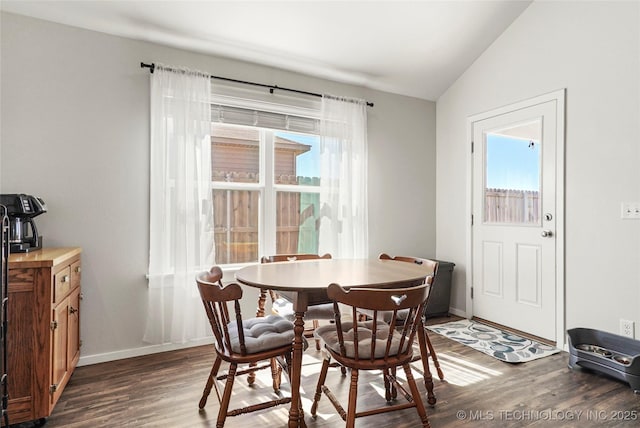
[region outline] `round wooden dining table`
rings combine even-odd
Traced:
[[[236,280],[242,284],[264,290],[268,289],[276,290],[283,296],[291,300],[295,311],[293,353],[291,371],[291,384],[292,398],[288,424],[289,428],[305,426],[300,404],[300,385],[303,349],[304,314],[309,305],[329,302],[326,291],[329,284],[336,283],[345,288],[359,287],[380,288],[394,288],[412,286],[422,284],[431,272],[422,265],[391,260],[367,259],[320,259],[258,264],[245,267],[235,273]]]

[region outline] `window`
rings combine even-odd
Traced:
[[[231,86],[226,84],[213,87],[211,108],[212,134],[211,148],[216,264],[231,265],[259,262],[259,257],[266,254],[306,252],[315,253],[330,252],[334,258],[359,258],[368,255],[368,231],[366,177],[366,101],[326,96],[321,98],[293,96],[287,93],[265,93],[243,85]]]
[[[542,157],[541,152],[542,119],[537,120],[486,133],[485,151],[486,161],[484,199],[485,197],[484,221],[488,223],[502,223],[540,225],[540,201],[541,181],[540,177]]]
[[[310,133],[290,132],[270,128],[214,122],[212,126],[212,172],[216,258],[216,264],[236,264],[257,262],[261,254],[311,252],[318,253],[319,183],[319,136]]]

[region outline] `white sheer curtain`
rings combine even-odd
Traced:
[[[349,99],[326,95],[322,98],[322,109],[320,130],[321,138],[321,173],[320,196],[321,216],[319,232],[319,253],[330,252],[334,258],[368,258],[367,153],[367,129],[366,102],[362,100]]]
[[[209,269],[214,262],[213,214],[211,180],[211,85],[209,76],[198,72],[173,67],[169,68],[156,64],[155,72],[151,74],[150,220],[149,293],[148,315],[144,341],[155,344],[170,343],[185,343],[191,340],[207,336],[209,329],[195,281],[196,272]]]

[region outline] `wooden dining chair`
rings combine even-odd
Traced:
[[[305,314],[305,319],[311,321],[311,326],[305,327],[304,336],[308,338],[313,338],[315,329],[319,326],[319,320],[333,320],[333,307],[331,303],[310,305]],[[285,318],[293,322],[295,318],[295,313],[292,302],[283,297],[274,290],[268,290],[272,304],[272,312]],[[280,254],[262,257],[261,263],[284,262],[292,262],[305,260],[332,259],[331,253],[322,255],[304,253],[306,254]],[[266,290],[261,290],[258,306],[258,316],[263,315],[266,298]],[[316,349],[320,351],[320,340],[316,338]]]
[[[423,366],[426,375],[428,368],[428,357],[431,357],[440,380],[444,380],[444,374],[439,364],[437,355],[429,338],[427,330],[423,327],[421,330],[422,334],[419,338],[419,343]],[[407,256],[398,256],[392,257],[385,253],[382,253],[379,257],[380,260],[393,260],[419,264],[428,267],[428,269],[432,274],[432,289],[435,284],[439,263],[433,260]],[[426,309],[428,302],[425,306],[425,312],[423,316],[423,324],[426,323]]]
[[[324,393],[346,423],[347,428],[354,427],[356,418],[415,407],[423,427],[430,427],[422,399],[411,371],[410,364],[413,359],[413,344],[421,324],[421,319],[430,289],[430,284],[426,283],[418,286],[396,289],[353,288],[347,291],[335,283],[328,286],[328,295],[333,301],[335,324],[322,326],[315,330],[315,335],[323,339],[325,354],[310,414],[315,418],[319,400]],[[382,407],[358,412],[356,408],[359,370],[380,370],[384,378],[386,405]],[[331,359],[346,367],[351,368],[351,378],[347,410],[345,410],[325,383]],[[403,367],[409,388],[409,392],[400,384],[393,371],[397,367]],[[408,403],[390,404],[393,400],[392,389],[401,390]],[[362,309],[370,310],[373,316],[365,322],[358,321],[357,315]],[[352,316],[342,321],[342,312],[345,306]],[[399,311],[406,311],[404,319],[400,320],[398,316]],[[390,313],[390,318],[384,315]]]
[[[426,308],[428,305],[428,300],[425,309],[423,316],[423,324],[419,331],[418,342],[420,350],[420,355],[414,357],[414,361],[421,360],[424,374],[423,378],[425,386],[427,390],[427,400],[430,405],[435,405],[437,400],[433,392],[434,388],[433,380],[429,365],[429,357],[432,360],[440,380],[444,380],[444,374],[440,366],[437,355],[428,335],[428,333],[424,325],[426,321]],[[392,257],[383,252],[379,257],[380,260],[391,260],[424,265],[432,273],[429,280],[432,286],[434,286],[439,264],[437,261],[409,256],[398,256]]]
[[[288,377],[291,363],[292,346],[294,335],[292,323],[277,315],[271,315],[267,317],[259,317],[243,320],[239,302],[243,293],[241,288],[236,282],[222,286],[222,270],[217,266],[213,266],[210,271],[199,274],[196,279],[199,292],[214,335],[214,342],[216,357],[199,404],[200,409],[204,408],[212,388],[214,386],[220,405],[216,427],[223,428],[227,416],[234,416],[292,402],[290,397],[283,397],[233,410],[228,410],[235,376],[267,368],[271,369],[273,390],[279,393],[281,370],[278,369],[276,359],[280,359],[285,367],[285,373]],[[229,368],[226,374],[218,375],[222,361],[229,362]],[[226,380],[223,392],[221,397],[217,384],[218,380]],[[247,369],[238,371],[239,364],[250,365]],[[267,363],[260,366],[256,364],[267,361]],[[231,313],[228,304],[233,308]]]

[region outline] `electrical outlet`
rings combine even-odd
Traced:
[[[634,338],[634,322],[629,320],[620,319],[620,334],[627,337]]]
[[[621,219],[640,219],[640,202],[621,202]]]

